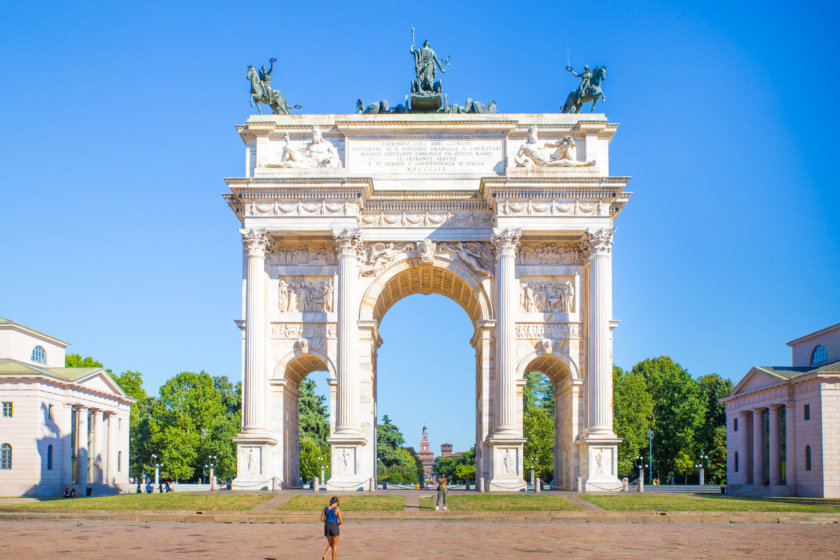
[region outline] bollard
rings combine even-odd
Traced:
[[[535,480],[535,493],[540,493],[541,491],[542,483],[541,478],[537,477]]]
[[[313,477],[311,485],[312,488],[315,493],[318,493],[320,490],[319,480],[317,476]]]

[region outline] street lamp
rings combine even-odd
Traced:
[[[635,466],[639,469],[639,491],[640,493],[644,492],[644,469],[649,466],[644,463],[644,457],[640,455],[635,458],[634,462]]]
[[[320,469],[320,484],[323,485],[325,484],[325,470],[324,459],[321,455],[318,458]]]
[[[705,471],[704,473],[705,467],[705,463],[709,457],[701,452],[699,459],[699,463],[695,464],[695,468],[698,468],[700,473],[699,478],[699,485],[703,486],[705,483]]]
[[[648,467],[650,472],[649,476],[651,477],[650,480],[651,484],[653,484],[652,465],[653,465],[652,456],[652,442],[654,435],[653,430],[648,430],[647,435],[649,442],[649,460]]]
[[[213,455],[208,455],[208,464],[205,465],[205,468],[209,468],[209,479],[210,487],[211,491],[215,490],[215,484],[214,469],[217,463],[217,456]]]
[[[535,486],[535,473],[534,468],[537,457],[533,456],[530,458],[531,462],[531,486]]]
[[[155,487],[159,487],[159,471],[163,464],[162,462],[158,462],[158,458],[156,454],[152,454],[151,457],[152,461],[152,465],[155,469]]]

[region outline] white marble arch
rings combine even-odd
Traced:
[[[383,269],[374,279],[365,292],[361,300],[359,311],[360,327],[368,326],[370,337],[361,337],[369,343],[362,349],[360,377],[364,380],[370,380],[371,395],[362,395],[362,402],[369,398],[373,406],[363,417],[363,424],[368,422],[374,427],[377,417],[375,398],[376,388],[377,350],[382,341],[378,334],[379,323],[390,308],[401,299],[416,294],[437,294],[450,298],[463,308],[473,323],[475,332],[470,342],[475,349],[476,361],[476,445],[477,481],[489,475],[491,456],[485,443],[493,427],[491,396],[495,382],[492,350],[494,342],[491,331],[495,322],[486,279],[480,279],[475,273],[458,262],[437,254],[430,262],[424,262],[418,257],[405,258]],[[375,456],[364,457],[375,463]]]
[[[525,373],[529,371],[539,371],[548,377],[554,389],[553,393],[555,404],[554,437],[554,478],[551,484],[553,488],[572,490],[576,489],[576,480],[579,475],[578,468],[579,455],[575,442],[579,435],[583,419],[582,415],[585,408],[584,382],[576,361],[571,355],[551,345],[550,353],[541,348],[533,350],[520,359],[517,366],[517,385],[523,388],[525,383]],[[523,399],[520,393],[518,401],[522,407]]]
[[[336,387],[336,369],[332,360],[322,350],[307,347],[304,353],[297,343],[296,348],[285,355],[277,362],[269,382],[270,389],[268,411],[272,433],[283,434],[282,441],[272,449],[271,472],[283,474],[279,486],[283,488],[298,488],[305,482],[300,479],[299,409],[300,383],[311,373],[317,371],[327,371],[330,390],[328,405],[330,410],[334,410]],[[331,432],[334,426],[334,415],[330,414]]]

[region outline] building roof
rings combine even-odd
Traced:
[[[66,381],[74,381],[103,369],[99,367],[93,367],[71,368],[63,367],[59,368],[51,367],[41,367],[28,364],[11,359],[0,359],[0,375],[24,375],[28,374],[33,375],[45,375]]]
[[[70,343],[32,328],[2,317],[0,317],[0,328],[16,328],[19,330],[44,338],[57,345],[65,348],[71,345]]]
[[[785,379],[793,379],[811,373],[823,374],[824,373],[840,373],[840,361],[836,361],[831,363],[814,366],[803,367],[783,366],[756,366],[757,369],[778,377]]]
[[[839,323],[820,330],[806,335],[793,340],[787,343],[788,346],[793,346],[800,343],[816,337],[821,336],[828,333],[836,330],[840,330],[840,323]]]

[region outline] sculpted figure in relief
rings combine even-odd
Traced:
[[[279,312],[333,312],[334,291],[333,279],[331,278],[321,281],[306,279],[302,277],[283,277],[279,280],[278,303]]]
[[[595,161],[577,161],[576,148],[574,140],[571,136],[567,136],[555,142],[539,140],[536,128],[530,127],[528,134],[528,139],[523,143],[514,159],[517,167],[586,167],[595,165]]]
[[[312,141],[305,149],[296,149],[291,145],[289,133],[284,134],[285,145],[279,163],[273,163],[267,162],[263,164],[264,167],[283,168],[341,168],[341,162],[337,151],[331,142],[324,139],[319,127],[314,126]]]
[[[512,475],[516,475],[516,470],[513,457],[510,449],[505,449],[504,454],[502,459],[504,468],[505,474]]]
[[[536,282],[522,280],[520,294],[520,307],[522,311],[546,313],[553,312],[561,312],[570,313],[574,311],[574,285],[569,281],[544,281]]]
[[[484,276],[489,275],[492,268],[492,264],[489,247],[485,245],[474,242],[459,242],[455,243],[441,243],[438,248],[438,254],[445,254],[454,260],[459,259],[469,268],[478,274]]]

